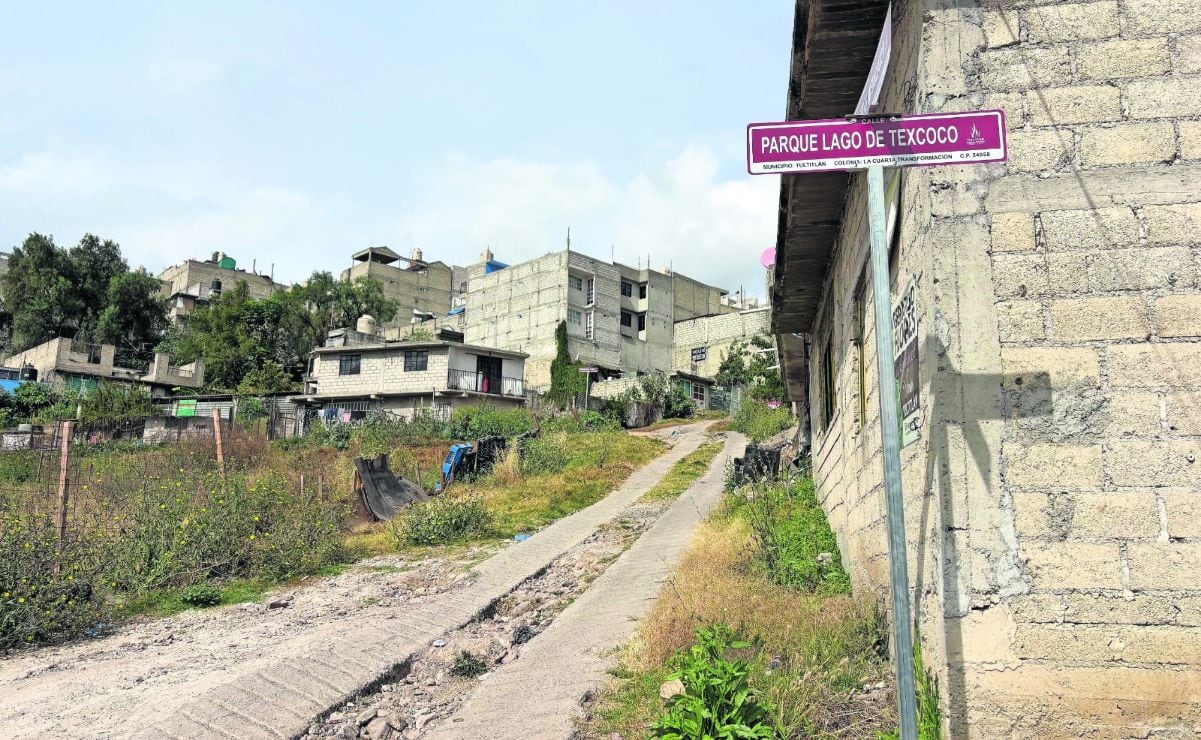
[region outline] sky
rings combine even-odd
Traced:
[[[419,246],[426,259],[468,265],[488,246],[499,260],[514,263],[563,248],[569,226],[573,249],[635,265],[667,266],[720,287],[764,295],[760,253],[774,244],[779,178],[745,173],[745,125],[783,117],[793,5],[789,0],[589,3],[572,1],[414,2],[21,3],[8,8],[0,35],[0,247],[8,251],[32,232],[51,233],[60,245],[74,244],[86,231],[118,241],[130,263],[155,272],[189,257],[204,258],[219,250],[289,283],[318,270],[339,271],[360,248],[386,245],[404,255]]]

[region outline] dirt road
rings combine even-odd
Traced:
[[[26,652],[0,661],[0,724],[7,737],[288,737],[306,734],[313,723],[353,697],[407,671],[410,659],[442,636],[475,621],[499,601],[616,518],[704,439],[701,424],[666,432],[672,449],[636,472],[608,497],[543,529],[525,542],[509,544],[492,552],[471,552],[459,561],[377,558],[360,564],[344,574],[290,592],[271,595],[264,603],[185,613],[174,617],[126,626],[106,638]],[[468,569],[472,558],[489,557]]]

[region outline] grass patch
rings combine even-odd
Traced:
[[[118,603],[118,614],[124,618],[143,617],[159,618],[173,615],[192,609],[208,607],[188,603],[187,596],[192,587],[155,590]],[[210,606],[229,605],[257,601],[278,584],[262,579],[236,579],[226,582],[213,585],[218,594],[218,601]]]
[[[745,400],[733,418],[729,428],[742,432],[753,442],[760,442],[768,439],[791,426],[795,421],[788,406],[782,405],[774,409],[762,402],[753,400]]]
[[[708,442],[677,462],[663,479],[642,496],[641,501],[649,502],[673,499],[679,496],[695,481],[704,475],[713,459],[721,451],[723,444],[719,442]]]
[[[867,682],[881,680],[888,672],[885,650],[884,622],[874,601],[856,598],[848,593],[827,593],[774,576],[752,520],[753,509],[735,491],[726,506],[702,524],[682,557],[676,573],[621,654],[621,669],[603,690],[583,731],[586,738],[606,738],[615,731],[628,738],[643,737],[668,706],[658,695],[659,686],[676,657],[696,645],[696,629],[718,624],[727,626],[751,644],[737,656],[750,662],[749,686],[775,708],[772,720],[785,736],[869,738],[896,725],[890,707],[866,707],[850,704],[850,693]],[[776,511],[778,525],[788,529],[797,513]]]
[[[461,497],[478,496],[492,513],[491,536],[507,539],[520,532],[532,532],[562,517],[595,503],[619,485],[635,470],[659,455],[666,447],[660,441],[613,431],[565,435],[566,458],[560,471],[531,474],[526,473],[504,484],[493,475],[452,490],[453,495]]]

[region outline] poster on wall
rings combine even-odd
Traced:
[[[920,398],[920,386],[918,340],[918,323],[916,305],[916,278],[910,275],[908,285],[893,308],[892,314],[895,361],[894,368],[897,384],[899,414],[901,422],[901,446],[906,446],[919,438],[922,421]]]

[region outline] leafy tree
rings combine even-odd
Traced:
[[[579,372],[580,365],[571,361],[568,347],[567,326],[566,321],[561,321],[555,329],[556,355],[551,364],[551,387],[548,396],[553,402],[561,406],[567,405],[576,395],[585,392],[587,380],[584,374]]]
[[[362,277],[352,282],[338,281],[335,293],[337,300],[335,307],[335,320],[338,327],[353,327],[359,318],[365,314],[369,314],[382,323],[392,320],[396,315],[398,308],[398,302],[385,298],[382,285],[378,280]]]
[[[722,354],[722,359],[715,377],[716,383],[722,386],[743,385],[749,383],[750,377],[744,355],[748,346],[742,341],[734,341],[729,349]]]
[[[185,326],[170,333],[160,349],[170,352],[177,362],[187,363],[203,357],[205,362],[206,384],[214,389],[231,390],[237,387],[245,375],[269,358],[268,353],[246,330],[245,319],[251,302],[247,285],[240,281],[233,289],[225,290],[204,308],[191,314]]]
[[[106,306],[98,317],[96,335],[99,342],[110,343],[116,345],[116,363],[128,367],[147,366],[152,359],[154,348],[161,339],[169,324],[166,315],[166,301],[161,297],[158,280],[142,272],[125,272],[110,279],[105,298]]]
[[[46,341],[54,336],[74,336],[79,328],[82,311],[81,297],[73,280],[73,269],[65,251],[57,247],[51,236],[34,233],[29,235],[19,247],[14,248],[8,260],[8,268],[0,283],[6,305],[11,313],[12,340],[14,351],[21,351]]]
[[[93,336],[97,327],[101,313],[108,307],[114,307],[110,294],[110,284],[116,277],[129,274],[128,265],[122,256],[119,245],[111,240],[103,240],[89,233],[84,235],[78,244],[67,252],[66,261],[78,302],[79,315],[77,319],[79,332],[85,336]],[[123,311],[123,306],[115,306]]]
[[[770,334],[765,330],[751,337],[751,345],[767,351],[757,352],[752,356],[748,366],[748,373],[754,383],[750,390],[750,395],[754,398],[765,400],[784,400],[784,389],[780,373],[778,357],[775,351],[775,344]]]
[[[269,393],[289,390],[292,386],[292,379],[280,364],[272,360],[265,360],[260,366],[246,373],[237,387],[238,393],[248,395]]]

